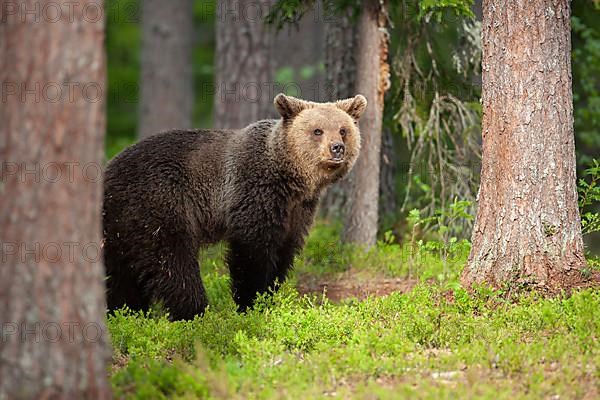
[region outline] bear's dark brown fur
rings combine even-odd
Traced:
[[[348,172],[358,156],[361,137],[356,123],[366,106],[366,99],[361,95],[333,103],[313,103],[278,94],[274,104],[282,119],[260,121],[240,130],[208,130],[170,131],[150,137],[126,149],[109,163],[106,170],[103,214],[105,263],[107,271],[108,307],[113,310],[126,304],[132,309],[147,309],[152,301],[163,301],[173,319],[190,319],[204,311],[207,302],[198,267],[197,254],[200,247],[223,240],[229,243],[227,261],[230,271],[234,299],[242,311],[252,305],[255,295],[272,288],[275,282],[284,280],[312,222],[322,189]]]

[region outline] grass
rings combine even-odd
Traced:
[[[108,320],[114,348],[112,383],[117,398],[161,399],[184,398],[263,399],[349,398],[364,399],[431,398],[536,398],[597,398],[600,394],[600,316],[600,289],[575,292],[570,298],[543,299],[534,293],[508,298],[483,286],[470,294],[458,286],[457,279],[468,252],[469,242],[451,241],[444,245],[419,242],[400,245],[389,235],[369,252],[338,244],[339,225],[319,225],[311,234],[303,253],[297,258],[295,275],[273,296],[260,298],[256,307],[246,314],[238,314],[231,298],[221,247],[210,248],[201,255],[203,274],[211,305],[205,315],[188,322],[170,322],[160,312],[134,313],[124,310]],[[350,299],[337,304],[320,295],[300,296],[295,288],[299,279],[334,277],[355,270],[357,278],[367,280],[376,277],[412,277],[419,282],[410,292],[362,300]]]

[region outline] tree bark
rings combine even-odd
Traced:
[[[0,75],[5,95],[0,105],[0,200],[0,312],[2,335],[0,343],[0,399],[35,398],[77,398],[103,399],[112,396],[106,376],[110,355],[105,324],[104,274],[100,256],[101,244],[100,212],[105,121],[105,75],[103,3],[88,0],[61,7],[59,20],[52,19],[58,14],[40,14],[52,1],[46,0],[36,4],[23,1],[14,4],[17,8],[0,25]],[[8,1],[1,1],[2,11],[11,6]],[[26,2],[30,14],[23,14]]]
[[[380,166],[384,96],[390,85],[389,74],[389,66],[387,62],[389,37],[386,29],[387,19],[385,4],[374,0],[366,0],[359,19],[358,36],[358,47],[357,92],[366,96],[369,102],[367,109],[361,118],[360,123],[362,146],[360,154],[353,171],[350,192],[350,205],[346,219],[344,234],[344,241],[370,246],[375,244],[377,234]]]
[[[216,32],[216,64],[214,106],[214,128],[241,128],[255,121],[276,115],[273,105],[276,88],[273,78],[273,65],[272,52],[274,33],[264,24],[264,18],[268,13],[270,0],[226,0],[219,3],[217,9]]]
[[[340,12],[337,11],[331,0],[325,0],[323,5],[324,9],[325,29],[325,70],[326,74],[325,89],[326,100],[333,101],[340,99],[349,98],[356,95],[356,69],[357,59],[358,35],[351,10]]]
[[[193,39],[193,0],[172,0],[168,4],[160,0],[141,0],[142,20],[141,80],[138,137],[145,137],[170,128],[191,128],[194,98],[193,89],[192,47]]]
[[[356,67],[357,31],[350,11],[344,12],[336,12],[335,7],[331,0],[325,0],[323,5],[325,17],[325,85],[324,90],[325,100],[332,101],[351,97],[356,95]],[[347,210],[352,172],[348,176],[328,188],[320,203],[320,214],[325,217],[335,217],[344,219]]]
[[[461,280],[464,285],[485,282],[496,287],[506,285],[531,286],[550,291],[575,286],[581,281],[581,270],[586,266],[577,201],[571,77],[570,9],[568,0],[518,0],[512,1],[488,0],[483,2],[483,158],[478,210],[472,238],[472,250]]]

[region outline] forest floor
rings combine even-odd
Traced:
[[[379,297],[388,295],[394,292],[405,293],[409,291],[418,283],[417,279],[410,279],[406,277],[400,278],[389,278],[385,276],[369,276],[365,277],[361,271],[351,269],[342,273],[335,274],[328,278],[320,277],[316,277],[310,274],[302,274],[297,281],[296,288],[300,296],[306,295],[311,296],[324,296],[332,302],[339,302],[349,299],[354,299],[363,300],[369,297]]]
[[[170,322],[159,309],[143,315],[124,310],[109,318],[108,324],[114,349],[111,376],[116,398],[308,399],[313,398],[391,399],[405,398],[432,399],[446,398],[534,399],[597,399],[600,394],[600,288],[578,290],[568,297],[543,298],[532,292],[510,296],[483,286],[467,293],[457,282],[468,253],[468,241],[422,244],[411,247],[382,242],[369,252],[338,244],[339,233],[335,227],[320,225],[312,233],[303,252],[296,260],[294,273],[275,295],[261,298],[254,309],[244,314],[237,313],[231,298],[221,245],[204,251],[201,256],[202,273],[211,305],[205,315],[188,322]]]

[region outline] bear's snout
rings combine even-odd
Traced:
[[[342,160],[344,156],[345,150],[345,145],[341,142],[336,142],[332,144],[331,143],[330,150],[333,160]]]

